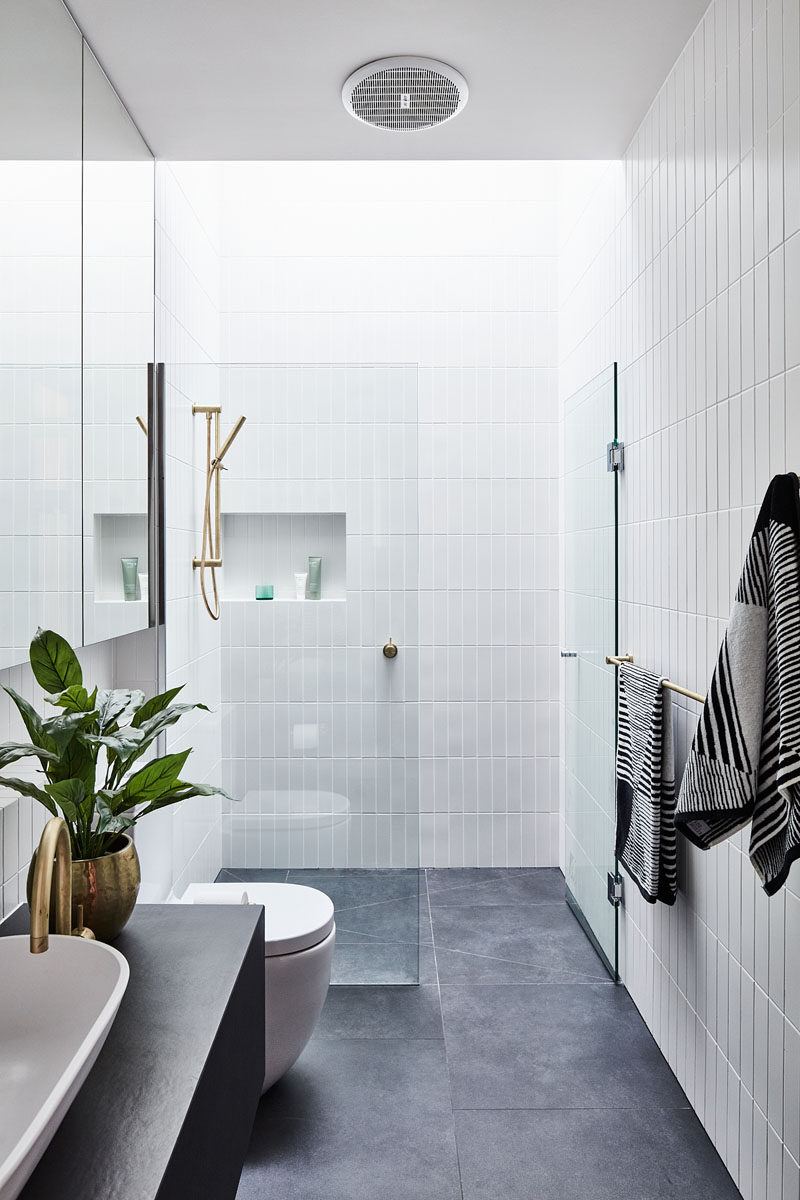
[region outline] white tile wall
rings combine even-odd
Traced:
[[[119,438],[110,456],[107,440],[101,448],[88,432],[85,459],[81,442],[82,397],[88,422],[113,410],[108,377],[94,391],[80,369],[83,361],[146,362],[152,342],[152,272],[142,271],[142,256],[152,264],[152,164],[87,163],[84,177],[81,159],[81,41],[70,21],[70,35],[76,38],[71,105],[71,145],[62,145],[59,161],[0,161],[0,379],[3,401],[0,411],[0,551],[5,566],[0,577],[0,663],[26,661],[31,636],[38,625],[55,629],[77,646],[82,638],[82,465],[90,472],[101,462],[103,478],[109,479],[109,462],[131,482],[136,474]],[[26,867],[43,822],[39,806],[4,789],[0,795],[2,912],[10,911],[23,896]],[[153,686],[154,638],[146,632],[139,638],[119,639],[79,651],[87,676],[103,687],[143,680]],[[42,707],[42,697],[27,666],[0,671],[0,678]],[[14,708],[4,695],[0,699],[0,740],[20,740],[23,732]],[[121,628],[101,612],[85,640],[100,639]],[[128,201],[124,246],[119,241],[119,184]],[[138,431],[129,444],[137,450],[144,439]],[[82,329],[82,299],[87,309],[86,326]],[[130,239],[135,228],[139,245]]]
[[[84,360],[90,366],[127,366],[148,361],[152,351],[153,329],[153,204],[154,166],[152,161],[143,158],[139,161],[86,161],[83,170],[83,205],[84,223],[83,266]]]
[[[422,862],[440,865],[555,863],[557,852],[557,533],[558,525],[556,219],[555,168],[546,164],[481,163],[228,164],[224,170],[223,358],[231,362],[411,362],[419,364],[420,783]]]
[[[224,401],[236,396],[249,412],[245,441],[231,456],[231,478],[225,478],[226,505],[262,507],[269,515],[226,520],[223,565],[226,589],[249,598],[225,603],[223,622],[223,747],[228,791],[241,800],[223,818],[223,864],[275,867],[413,867],[419,864],[419,718],[417,428],[417,370],[415,366],[222,367]],[[293,571],[306,569],[309,552],[322,555],[322,600],[293,600]],[[280,598],[260,603],[252,599],[254,585],[267,563]],[[381,649],[391,635],[402,652],[390,663]],[[295,511],[313,505],[322,516],[301,518]]]
[[[621,363],[621,435],[626,443],[626,468],[622,483],[622,640],[640,661],[699,691],[707,687],[758,504],[771,476],[800,463],[800,348],[797,335],[800,288],[800,44],[797,0],[715,0],[657,97],[621,165],[572,172],[568,198],[569,227],[562,258],[562,387],[564,396],[615,358]],[[705,854],[682,842],[679,899],[674,909],[646,906],[631,886],[622,920],[625,982],[745,1197],[761,1200],[797,1200],[800,1146],[797,1070],[800,1039],[800,878],[795,867],[783,892],[769,900],[760,889],[746,855],[746,833]],[[678,766],[682,765],[697,716],[691,703],[677,703]]]
[[[181,700],[206,702],[213,712],[190,714],[168,734],[169,752],[194,747],[183,775],[196,782],[221,783],[220,703],[220,630],[203,610],[197,574],[192,568],[192,557],[199,553],[205,476],[204,424],[191,413],[192,402],[214,402],[218,394],[219,316],[218,194],[216,170],[204,165],[158,163],[156,172],[157,248],[156,306],[158,359],[166,363],[166,686],[186,685]],[[193,800],[163,814],[163,820],[149,830],[148,865],[143,854],[143,877],[149,899],[163,899],[172,888],[179,896],[190,882],[213,880],[220,866],[220,800],[213,798]]]
[[[113,529],[107,514],[120,514],[118,530],[125,524],[121,514],[139,514],[142,529],[146,528],[147,492],[147,441],[135,418],[147,419],[147,364],[154,356],[153,248],[154,236],[154,162],[144,157],[137,161],[99,161],[92,156],[91,112],[87,110],[86,153],[83,176],[83,366],[84,643],[98,642],[115,633],[147,626],[147,606],[122,608],[118,580],[106,579],[105,561],[120,554],[117,545],[96,543],[96,537]],[[141,572],[147,573],[146,551],[137,537],[125,553],[139,555]],[[118,560],[113,571],[119,576]]]
[[[55,628],[75,643],[81,640],[81,217],[80,104],[75,107],[77,161],[43,162],[0,162],[0,381],[4,398],[0,411],[0,437],[4,450],[0,467],[0,553],[6,567],[0,576],[0,666],[25,660],[31,635],[38,624]]]

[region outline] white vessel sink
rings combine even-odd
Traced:
[[[98,1055],[116,1015],[129,978],[129,965],[120,953],[108,945],[76,937],[50,935],[48,951],[31,955],[28,936],[0,936],[0,1200],[15,1200],[48,1145]]]

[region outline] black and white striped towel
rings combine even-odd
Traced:
[[[800,855],[800,498],[797,475],[775,476],[768,489],[753,533],[718,660],[692,746],[679,792],[677,827],[698,846],[707,850],[752,820],[749,855],[768,895],[776,892],[785,881],[792,861]]]
[[[633,664],[620,665],[618,682],[619,711],[617,762],[617,810],[616,855],[647,901],[674,904],[677,891],[674,755],[670,695],[662,688],[660,677]]]

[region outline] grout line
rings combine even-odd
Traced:
[[[387,944],[431,946],[431,941],[422,941],[420,934],[415,941],[408,930],[405,936],[392,936],[388,933],[380,934],[358,929],[349,928],[337,922],[337,934],[347,934],[368,939],[364,944],[376,943]]]
[[[445,980],[442,986],[448,992],[466,988],[484,989],[508,987],[529,988],[553,988],[557,987],[578,988],[588,988],[596,986],[606,987],[610,985],[614,987],[619,987],[611,980],[603,980],[591,978],[583,979],[556,976],[550,979],[524,980],[514,980],[506,982],[478,982],[463,978],[450,981]]]
[[[464,1200],[464,1188],[457,1135],[455,1125],[455,1114],[447,1037],[444,1019],[435,938],[433,928],[432,914],[428,881],[428,873],[426,868],[424,874],[428,913],[434,962],[434,970],[442,1031],[442,1038],[444,1050],[448,1089],[450,1104],[453,1139],[461,1200]]]
[[[525,879],[529,877],[535,877],[538,873],[559,874],[563,880],[563,875],[558,867],[498,867],[491,868],[424,868],[437,871],[440,873],[455,870],[463,871],[468,870],[480,871],[487,869],[498,871],[496,875],[473,881],[466,880],[457,883],[453,882],[446,883],[442,880],[437,880],[438,887],[434,886],[434,892],[441,891],[456,890],[469,887],[481,887],[492,884],[502,883],[509,879]]]
[[[523,962],[524,961],[472,952],[450,947],[441,947],[446,952],[461,955],[465,957],[481,959],[486,961],[506,963],[526,967],[531,970],[537,969],[536,964]],[[604,977],[594,977],[587,971],[571,971],[565,968],[545,968],[553,974],[583,978],[592,983],[601,983],[614,982],[607,979],[607,973],[604,972]],[[471,982],[467,980],[463,982]]]
[[[432,911],[447,908],[462,908],[471,907],[489,910],[496,908],[519,908],[526,909],[533,908],[556,907],[565,904],[564,898],[558,900],[546,901],[502,901],[497,903],[485,904],[466,900],[462,901],[445,902],[434,899],[431,905]]]
[[[339,1036],[331,1034],[315,1034],[314,1039],[317,1043],[328,1042],[377,1042],[396,1041],[405,1043],[414,1042],[443,1042],[443,1035],[424,1035],[416,1034],[410,1037],[398,1034],[378,1034],[372,1033],[364,1034],[350,1033]],[[330,986],[360,986],[358,985],[335,985]],[[359,985],[363,986],[375,986],[373,985]]]
[[[337,913],[352,911],[373,907],[383,906],[389,904],[398,904],[413,901],[419,902],[419,892],[408,896],[398,897],[387,900],[367,902],[362,904],[348,905],[336,908]]]
[[[444,982],[442,986],[447,991],[469,988],[480,989],[507,987],[528,988],[554,988],[558,987],[581,988],[590,988],[596,986],[606,986],[614,981],[604,981],[591,978],[573,978],[566,976],[555,976],[551,978],[523,980],[512,980],[505,982],[486,982],[474,981],[464,978]]]
[[[344,949],[344,947],[351,948],[355,947],[364,948],[375,948],[379,946],[414,946],[421,944],[410,941],[371,940],[357,942],[343,941],[337,941]],[[342,930],[337,927],[337,933],[354,934],[361,936],[358,931]],[[428,948],[430,943],[422,943]],[[368,985],[366,986],[381,986],[379,985]],[[368,937],[371,935],[364,935],[363,936]]]
[[[609,1111],[607,1104],[574,1106],[556,1105],[534,1107],[528,1106],[508,1106],[504,1107],[490,1106],[482,1108],[471,1108],[460,1106],[453,1108],[453,1112],[468,1112],[473,1113],[488,1112],[528,1112],[532,1113],[569,1112],[605,1112]],[[692,1106],[686,1105],[646,1109],[653,1115],[677,1112],[693,1112]],[[637,1113],[642,1111],[642,1105],[632,1106],[625,1107],[614,1107],[614,1113],[632,1112]]]
[[[435,890],[431,903],[432,908],[437,907],[447,906],[447,902],[439,897],[451,896],[455,893],[466,892],[477,894],[495,885],[507,883],[507,879],[501,878],[471,883],[451,885]],[[564,903],[566,897],[562,895],[552,899],[542,900],[520,899],[505,899],[498,902],[498,906],[504,905],[508,906],[555,905]]]

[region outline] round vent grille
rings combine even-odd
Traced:
[[[448,65],[432,59],[402,56],[378,60],[361,67],[348,78],[342,90],[343,104],[354,117],[376,127],[396,131],[412,131],[438,125],[450,119],[463,109],[468,99],[468,85],[461,74]]]

